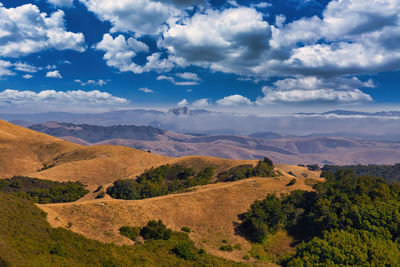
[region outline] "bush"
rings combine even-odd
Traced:
[[[181,229],[183,232],[190,233],[191,231],[191,229],[190,228],[185,226],[186,227],[182,227]]]
[[[157,240],[162,239],[167,240],[170,238],[172,231],[165,226],[161,220],[156,221],[154,220],[150,220],[147,225],[140,230],[140,235],[145,239],[152,239]]]
[[[296,177],[296,175],[291,171],[289,171],[288,174]]]
[[[192,248],[192,244],[189,242],[181,242],[176,245],[176,246],[173,250],[173,251],[177,256],[182,258],[186,260],[193,260],[195,256],[194,255]]]
[[[53,203],[72,202],[77,200],[81,198],[89,192],[89,191],[85,189],[83,184],[79,182],[56,182],[52,181],[20,176],[15,176],[14,178],[1,180],[0,191],[8,193],[17,193],[20,197],[31,200],[33,202],[42,204]]]
[[[120,228],[119,229],[120,234],[134,241],[135,241],[138,236],[139,236],[140,232],[140,228],[136,227],[126,226],[124,226]]]
[[[285,185],[288,186],[292,186],[292,185],[296,184],[296,179],[292,179],[288,184]]]
[[[285,214],[283,210],[281,201],[273,194],[269,194],[264,200],[260,201],[256,200],[251,206],[249,211],[243,214],[239,215],[239,217],[242,221],[241,227],[242,227],[245,233],[251,241],[260,242],[264,240],[269,234],[274,233],[281,229],[284,225],[285,219]]]
[[[310,164],[305,166],[309,169],[307,170],[314,171],[319,171],[320,169],[319,165],[317,164]]]
[[[95,198],[98,199],[106,197],[105,196],[105,192],[102,192],[98,194]]]
[[[103,189],[103,186],[101,185],[99,186],[98,186],[96,190],[93,192],[96,193]]]
[[[232,246],[228,244],[229,245],[223,245],[219,248],[221,251],[225,251],[232,252],[233,251],[233,247]]]
[[[234,245],[233,248],[238,250],[242,250],[242,248],[241,244],[238,243]]]
[[[250,260],[250,256],[247,254],[243,256],[242,259],[246,260]]]

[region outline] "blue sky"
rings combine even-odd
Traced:
[[[47,0],[19,1],[1,1],[0,12],[0,111],[12,113],[50,111],[80,111],[91,112],[116,109],[139,108],[163,109],[179,105],[197,108],[250,112],[295,112],[343,108],[368,110],[379,109],[396,109],[400,101],[399,85],[400,51],[400,4],[398,0],[353,0],[331,1],[314,0],[264,1],[150,0]]]

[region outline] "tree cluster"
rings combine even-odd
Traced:
[[[14,193],[23,198],[28,199],[36,203],[44,204],[47,203],[52,203],[73,202],[85,196],[89,191],[85,189],[84,185],[79,182],[56,182],[52,181],[20,176],[16,176],[10,179],[4,179],[0,180],[0,191],[8,193]]]
[[[196,174],[192,168],[188,168],[178,165],[171,165],[167,164],[157,168],[152,168],[139,176],[135,179],[127,179],[115,181],[113,186],[107,189],[107,193],[114,198],[123,199],[141,199],[164,195],[175,192],[179,192],[191,187],[199,185],[209,184],[213,175],[213,170],[210,166],[205,168]]]
[[[269,158],[265,157],[263,161],[259,161],[255,167],[251,165],[247,164],[237,166],[232,168],[227,171],[222,172],[218,174],[217,178],[221,181],[235,181],[245,179],[251,177],[272,177],[276,176],[274,169],[273,162]]]
[[[340,170],[336,173],[327,177],[327,181],[314,186],[315,192],[295,191],[288,195],[280,198],[274,195],[268,195],[264,200],[254,202],[249,211],[240,216],[242,229],[252,241],[261,242],[269,235],[274,234],[277,230],[285,229],[303,243],[297,246],[297,253],[283,264],[289,266],[331,266],[335,265],[382,266],[398,266],[400,262],[400,184],[396,183],[389,184],[385,179],[368,176],[357,176],[351,171]]]
[[[331,165],[325,165],[321,170],[323,171],[321,176],[326,176],[330,174],[335,174],[339,170],[345,170],[349,169],[353,171],[357,176],[371,176],[380,177],[385,179],[389,181],[400,181],[400,163],[392,165],[360,165],[362,164],[354,165],[347,165],[343,166]]]

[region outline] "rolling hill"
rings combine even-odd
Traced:
[[[287,137],[270,132],[258,133],[249,136],[231,135],[197,135],[176,133],[148,126],[131,126],[127,125],[107,126],[99,126],[65,123],[50,122],[42,124],[33,125],[29,128],[82,145],[117,145],[126,146],[142,150],[149,150],[161,155],[176,157],[194,155],[200,155],[231,159],[261,159],[267,154],[274,162],[284,164],[334,164],[342,165],[349,164],[392,164],[400,162],[400,144],[395,142],[370,141],[359,138],[314,135],[303,137]]]

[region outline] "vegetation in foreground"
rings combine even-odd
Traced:
[[[28,200],[20,198],[14,194],[0,193],[0,266],[7,266],[156,266],[161,264],[165,266],[243,266],[243,264],[233,262],[205,254],[203,250],[196,249],[185,233],[172,232],[168,240],[148,240],[143,244],[131,246],[119,246],[112,244],[107,244],[86,238],[63,228],[52,228],[46,220],[46,214]]]
[[[89,191],[85,189],[84,185],[79,182],[56,182],[52,181],[20,176],[16,176],[10,179],[0,179],[0,192],[15,193],[20,197],[31,200],[36,203],[44,204],[49,203],[59,203],[76,201],[86,195]]]
[[[400,266],[400,183],[389,184],[385,179],[368,176],[357,176],[351,171],[340,170],[334,175],[327,175],[327,181],[314,186],[316,192],[295,191],[288,195],[280,198],[274,195],[268,195],[264,200],[254,202],[249,211],[239,216],[242,221],[241,228],[251,241],[261,243],[281,230],[287,231],[300,242],[296,248],[297,252],[280,262],[285,266],[334,266],[338,265],[353,266]]]
[[[135,179],[130,179],[118,180],[114,182],[113,186],[107,189],[107,193],[113,198],[130,200],[147,198],[165,195],[172,193],[182,192],[189,188],[200,185],[205,185],[211,183],[214,173],[213,168],[207,167],[196,173],[194,169],[178,165],[168,165],[168,164],[157,168],[153,168],[143,173]],[[264,157],[264,161],[259,161],[255,167],[248,165],[241,165],[224,172],[218,173],[216,181],[234,181],[244,179],[251,177],[273,177],[277,175],[274,171],[272,160]]]

